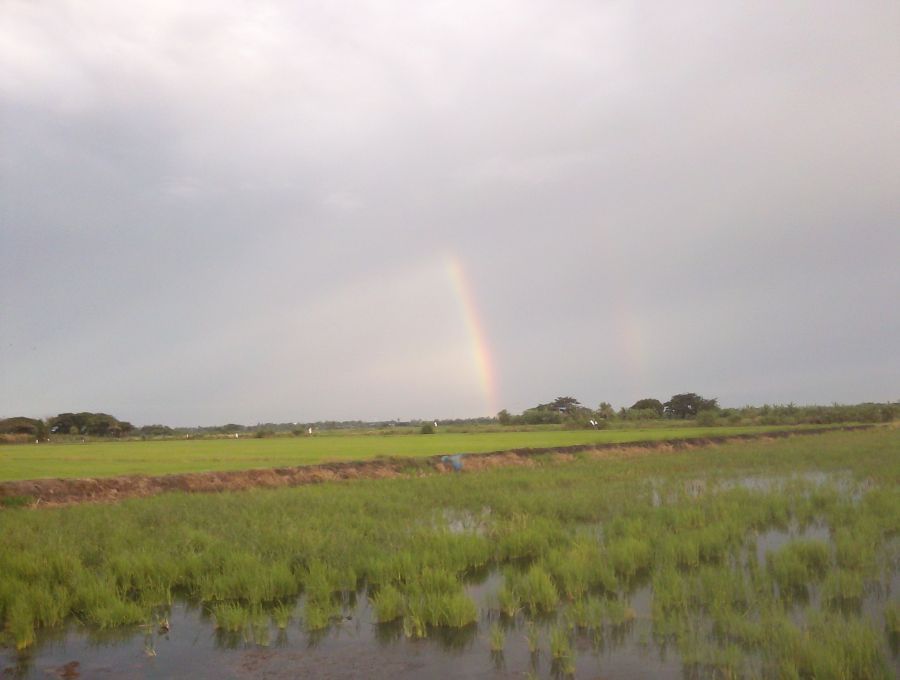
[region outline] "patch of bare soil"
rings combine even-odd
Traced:
[[[441,461],[441,455],[428,458],[380,458],[375,460],[265,469],[187,473],[158,476],[133,475],[113,477],[73,479],[43,479],[0,483],[0,509],[3,499],[28,498],[31,506],[55,506],[86,502],[113,502],[126,498],[143,497],[168,492],[202,493],[246,490],[252,488],[272,488],[361,479],[380,479],[436,473],[454,473],[452,467]],[[817,428],[798,431],[784,431],[714,437],[638,442],[626,444],[597,444],[545,449],[521,449],[489,453],[463,454],[463,473],[501,467],[530,467],[538,464],[537,456],[543,462],[562,464],[575,460],[578,454],[597,459],[624,458],[681,451],[732,442],[747,441],[768,442],[790,436],[819,434],[836,428]],[[848,430],[864,429],[871,426],[850,426],[839,429]]]

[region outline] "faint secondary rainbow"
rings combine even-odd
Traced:
[[[489,415],[497,414],[498,406],[496,373],[492,360],[489,346],[486,339],[486,335],[471,287],[461,263],[457,257],[450,255],[447,259],[447,270],[462,311],[470,341],[473,358],[486,405],[489,410]]]

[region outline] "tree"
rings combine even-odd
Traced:
[[[83,412],[79,413],[62,413],[50,419],[48,423],[52,432],[59,433],[72,432],[97,436],[118,436],[134,429],[130,423],[120,421],[109,414],[101,413]]]
[[[502,425],[509,425],[511,422],[511,416],[507,409],[502,409],[497,415],[498,422]]]
[[[607,402],[601,402],[597,410],[597,415],[601,418],[605,419],[609,419],[615,417],[615,411],[611,404]]]
[[[713,410],[718,408],[717,399],[705,399],[695,393],[685,393],[673,396],[669,401],[664,404],[664,409],[665,413],[668,417],[681,418],[695,417],[699,412],[707,410]]]
[[[645,410],[652,409],[661,417],[664,413],[664,406],[662,402],[657,399],[650,398],[639,399],[633,406],[632,404],[631,409],[636,410]]]
[[[142,426],[139,431],[142,436],[171,436],[175,433],[172,428],[161,424],[153,424]]]
[[[567,415],[574,414],[581,406],[579,401],[573,397],[568,396],[564,397],[557,397],[549,406]]]
[[[42,420],[21,416],[0,420],[0,434],[22,434],[37,437],[44,437],[46,433],[46,427]]]

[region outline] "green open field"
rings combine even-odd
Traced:
[[[496,654],[524,637],[566,676],[576,671],[586,651],[628,634],[647,649],[667,649],[678,656],[686,677],[885,678],[894,677],[900,617],[897,589],[900,551],[900,429],[880,428],[607,459],[579,456],[571,463],[535,460],[536,467],[216,494],[170,494],[114,504],[0,511],[0,619],[3,644],[28,650],[50,630],[68,623],[92,630],[160,621],[175,601],[195,603],[205,615],[196,625],[239,636],[240,644],[268,645],[270,630],[291,628],[310,635],[339,625],[359,602],[369,602],[375,626],[396,624],[405,638],[429,638],[448,628],[488,641]],[[475,573],[495,573],[486,600],[476,600],[467,584]],[[217,657],[201,643],[194,653]]]
[[[52,478],[102,477],[131,474],[158,475],[187,472],[236,470],[294,466],[337,461],[364,460],[384,456],[417,457],[441,454],[489,452],[525,448],[545,448],[597,443],[601,444],[729,435],[808,428],[812,426],[689,427],[678,426],[652,429],[580,430],[554,430],[471,433],[438,433],[431,435],[374,435],[318,434],[312,437],[288,437],[197,440],[130,441],[28,444],[0,446],[0,481]]]

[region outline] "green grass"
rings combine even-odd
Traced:
[[[790,429],[808,429],[808,426],[694,427],[679,425],[657,429],[593,430],[552,430],[473,433],[440,433],[426,436],[346,435],[318,435],[311,437],[292,437],[195,440],[123,441],[8,445],[0,447],[0,481],[52,478],[103,477],[131,474],[158,475],[187,472],[238,470],[292,466],[351,460],[368,460],[382,456],[419,457],[441,454],[486,452],[525,448],[546,448],[598,443],[616,443],[742,434]]]
[[[67,620],[97,629],[151,621],[177,597],[203,604],[223,633],[245,635],[265,645],[269,620],[288,621],[297,603],[302,603],[302,626],[309,631],[328,629],[343,612],[349,591],[366,588],[379,621],[400,621],[407,637],[429,637],[435,628],[476,627],[480,613],[464,589],[465,574],[493,564],[504,574],[495,601],[503,610],[503,631],[525,624],[530,647],[537,647],[544,622],[555,667],[562,675],[574,671],[574,644],[582,634],[599,639],[643,624],[657,642],[673,646],[685,668],[702,676],[888,678],[886,648],[900,625],[896,601],[877,600],[853,607],[868,592],[880,592],[896,571],[896,538],[900,524],[900,429],[880,429],[719,446],[631,458],[584,459],[561,465],[545,460],[534,468],[492,470],[470,475],[438,475],[223,494],[170,494],[109,504],[40,509],[14,508],[0,511],[0,642],[24,649]],[[790,528],[798,535],[759,558],[756,541],[769,530]],[[632,588],[645,586],[653,594],[649,613],[636,614]],[[446,517],[480,517],[479,531],[452,531]],[[805,525],[825,526],[832,541],[812,540],[801,535]],[[822,597],[798,598],[801,587]]]

